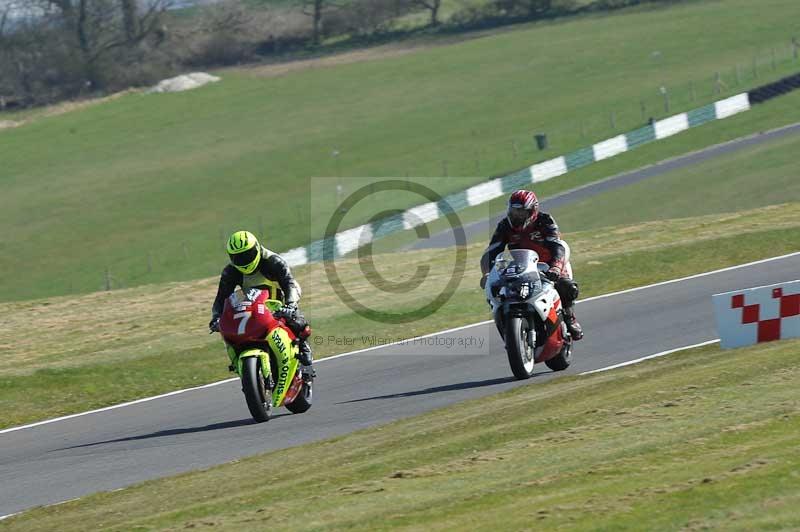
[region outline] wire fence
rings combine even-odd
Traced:
[[[499,143],[490,140],[479,150],[474,153],[470,164],[462,164],[459,169],[486,169],[500,165],[515,167],[534,163],[590,145],[594,143],[638,128],[650,122],[699,107],[729,96],[744,92],[797,71],[800,67],[800,40],[792,38],[784,43],[761,49],[736,64],[725,66],[710,72],[705,76],[680,83],[665,83],[623,105],[608,108],[592,114],[583,116],[576,121],[546,124],[531,124],[531,128]],[[547,148],[541,149],[537,143],[536,135],[546,135]],[[442,161],[439,166],[445,171],[454,167],[446,161]]]

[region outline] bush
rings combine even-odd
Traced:
[[[373,35],[391,31],[394,23],[397,18],[411,11],[412,5],[411,0],[356,0],[324,15],[323,22],[323,35],[328,38],[342,35],[365,36]]]

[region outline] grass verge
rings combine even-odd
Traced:
[[[81,411],[227,378],[227,360],[218,337],[205,334],[209,305],[216,287],[214,279],[184,283],[177,283],[75,297],[0,304],[7,326],[0,334],[0,428]],[[577,233],[568,236],[577,257],[575,266],[585,297],[660,281],[800,250],[800,204],[796,203],[736,213],[666,221]],[[318,357],[374,345],[371,338],[405,338],[489,319],[472,265],[448,301],[438,312],[410,324],[381,324],[356,315],[335,295],[320,264],[299,270],[299,279],[305,290],[304,307],[317,333],[312,339]],[[449,281],[453,252],[422,251],[398,255],[376,256],[376,266],[383,276],[395,282],[408,278],[411,268],[424,263],[432,272],[418,288],[389,298],[375,296],[376,290],[362,272],[363,264],[354,259],[339,262],[341,278],[352,280],[346,286],[358,298],[383,310],[414,310],[422,296],[427,301]],[[479,245],[468,248],[468,264],[475,265],[483,247]],[[340,337],[356,338],[351,344],[341,344]],[[46,384],[47,395],[34,394]]]
[[[546,155],[534,152],[531,133],[542,130],[551,134],[552,149],[562,152],[611,136],[610,111],[619,132],[644,122],[639,101],[649,101],[644,115],[664,115],[658,86],[669,85],[673,112],[693,107],[798,68],[792,58],[742,73],[740,83],[729,83],[722,94],[714,94],[712,79],[718,70],[729,76],[732,68],[772,45],[784,58],[794,29],[795,0],[724,0],[676,4],[667,9],[635,10],[534,25],[398,57],[295,72],[279,77],[261,78],[254,69],[226,72],[223,82],[188,93],[159,95],[131,94],[74,112],[49,117],[0,133],[2,205],[0,217],[0,299],[15,300],[100,290],[107,281],[118,287],[205,277],[219,270],[222,235],[243,225],[263,234],[269,246],[279,251],[320,237],[328,216],[309,219],[309,195],[321,200],[316,215],[334,209],[336,178],[310,191],[310,176],[471,176],[472,182],[531,162]],[[393,207],[419,202],[417,196],[396,194]],[[581,122],[586,116],[599,119],[582,136]],[[460,181],[440,184],[442,193],[464,186]],[[361,223],[373,213],[362,212],[346,223]],[[570,186],[569,178],[549,186]],[[696,83],[692,100],[689,81],[702,79]],[[774,115],[773,121],[787,120],[787,115]]]
[[[797,356],[799,341],[787,341],[728,351],[709,346],[601,374],[563,378],[464,403],[416,417],[326,441],[253,457],[229,464],[96,495],[12,517],[3,524],[8,530],[170,529],[212,526],[226,531],[258,526],[337,530],[369,530],[390,528],[495,530],[550,529],[667,530],[713,528],[730,530],[789,529],[800,527],[800,481],[800,404],[795,390],[800,368]],[[293,494],[276,500],[275,493]]]

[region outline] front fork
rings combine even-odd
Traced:
[[[272,330],[267,336],[268,345],[275,356],[277,366],[273,378],[274,388],[272,392],[272,401],[274,406],[281,406],[284,400],[299,366],[299,362],[297,358],[298,348],[292,341],[287,332],[279,327]],[[241,377],[242,373],[243,360],[248,357],[253,356],[259,357],[265,381],[269,382],[271,373],[269,354],[258,348],[246,349],[237,355],[232,346],[226,344],[226,350],[231,362],[229,369]]]
[[[271,372],[271,367],[268,354],[262,350],[258,349],[247,349],[238,354],[235,351],[230,345],[226,345],[226,350],[231,361],[231,365],[229,366],[229,370],[234,372],[241,377],[242,373],[243,362],[245,358],[255,356],[259,358],[261,363],[262,371],[265,379],[269,379]]]
[[[509,315],[511,312],[510,304],[504,302],[503,304],[497,305],[493,312],[494,321],[499,333],[504,340],[505,330],[505,316]],[[526,336],[528,345],[534,350],[536,346],[536,330],[530,318],[523,313],[520,317],[524,318],[525,322],[524,322],[529,332]],[[531,331],[535,334],[530,334]]]

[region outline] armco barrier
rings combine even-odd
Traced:
[[[516,190],[554,178],[575,170],[634,149],[645,144],[669,137],[694,127],[716,120],[724,119],[750,109],[749,93],[743,93],[687,112],[678,114],[565,155],[526,167],[508,175],[496,178],[474,186],[466,190],[449,195],[442,201],[423,204],[391,217],[344,231],[327,240],[318,240],[308,245],[283,252],[282,256],[293,266],[340,257],[373,240],[443,217],[450,211],[457,211],[487,202]]]
[[[724,348],[733,348],[775,340],[800,337],[800,280],[784,283],[718,294],[712,297],[721,345]]]

